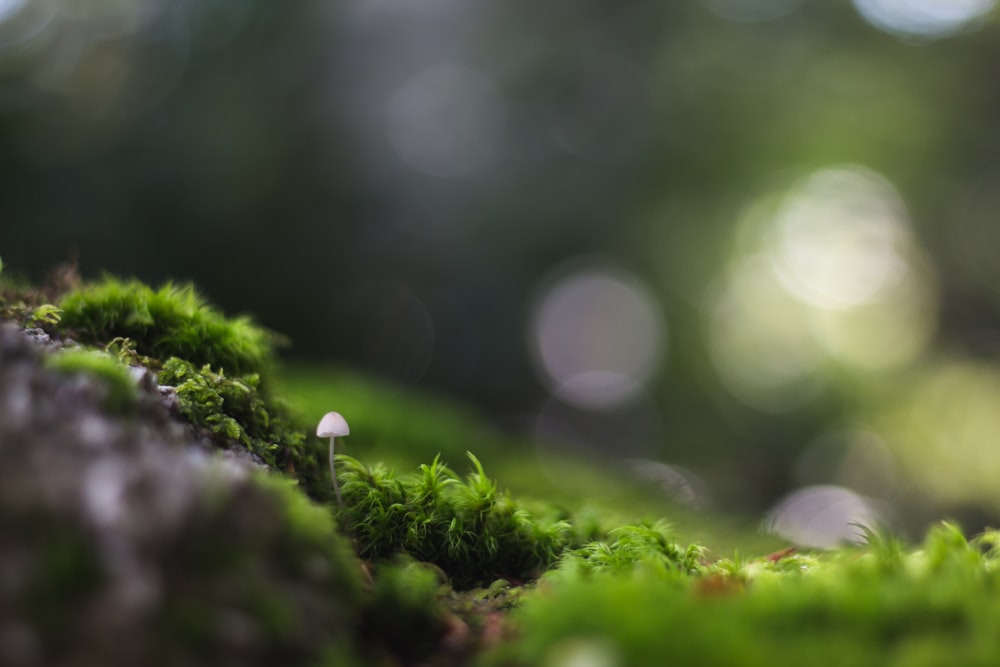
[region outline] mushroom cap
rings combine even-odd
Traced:
[[[337,437],[349,435],[350,431],[349,426],[343,416],[336,412],[328,412],[323,416],[318,425],[316,433],[318,437]]]

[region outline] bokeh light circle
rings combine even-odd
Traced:
[[[909,226],[901,199],[890,183],[873,171],[858,166],[845,166],[821,170],[804,179],[787,197],[774,221],[772,259],[775,271],[789,290],[801,299],[825,308],[847,308],[871,301],[903,279],[907,270],[905,251],[910,241]]]
[[[723,384],[732,395],[748,406],[767,413],[783,413],[801,406],[816,396],[825,382],[820,372],[825,361],[824,352],[812,333],[807,310],[781,288],[764,258],[758,256],[749,258],[731,268],[716,287],[714,296],[710,297],[707,339],[710,357]]]
[[[894,35],[929,39],[938,39],[953,35],[966,29],[993,9],[996,4],[995,0],[853,0],[854,6],[864,19],[877,28]]]
[[[590,409],[613,407],[634,397],[659,368],[667,347],[667,325],[657,300],[645,285],[630,273],[605,261],[588,259],[575,261],[558,269],[543,284],[535,303],[528,327],[528,340],[537,372],[552,393],[569,404]]]
[[[933,267],[914,236],[902,197],[886,178],[860,165],[844,165],[818,170],[804,177],[781,196],[769,196],[749,206],[736,228],[736,253],[706,298],[707,342],[711,359],[725,388],[744,404],[764,412],[783,413],[803,405],[843,369],[855,376],[897,370],[919,358],[931,341],[937,322],[938,293]]]
[[[417,171],[429,175],[444,178],[462,177],[476,171],[490,160],[500,142],[504,121],[504,106],[499,93],[489,78],[480,71],[463,66],[447,64],[433,67],[420,72],[400,88],[387,103],[387,139],[402,161]]]
[[[28,0],[0,0],[0,24],[7,21],[18,14],[25,6],[28,2]]]
[[[833,485],[817,485],[798,489],[785,497],[769,511],[764,523],[764,530],[804,546],[816,548],[832,548],[845,543],[860,543],[864,541],[864,527],[874,529],[885,522],[886,511],[878,507],[878,504],[844,487]]]
[[[56,15],[56,5],[50,0],[0,0],[0,48],[4,48],[27,42],[43,32],[52,22]]]

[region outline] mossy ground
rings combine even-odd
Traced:
[[[80,341],[85,347],[45,354],[48,373],[92,378],[100,410],[125,424],[144,413],[155,390],[173,402],[174,416],[220,449],[239,449],[272,472],[242,485],[199,490],[198,510],[154,540],[170,593],[152,621],[160,633],[156,665],[210,656],[215,664],[261,655],[276,664],[391,664],[578,665],[892,665],[997,664],[1000,654],[1000,533],[988,532],[970,541],[952,524],[939,524],[914,548],[869,530],[867,544],[815,554],[769,549],[768,544],[706,516],[682,511],[652,490],[580,461],[563,460],[565,477],[580,480],[577,492],[550,483],[528,444],[495,434],[471,413],[342,374],[299,369],[277,378],[273,336],[246,318],[227,318],[204,302],[193,288],[168,285],[155,290],[140,283],[107,278],[87,286],[64,280],[63,290],[40,291],[0,284],[0,315],[22,327],[40,326],[57,342]],[[30,618],[45,616],[47,637],[76,632],[77,615],[108,577],[86,525],[44,503],[38,515],[19,511],[11,485],[0,513],[10,535],[21,535],[24,521],[45,520],[47,539],[30,543],[41,555],[13,602]],[[336,458],[346,506],[334,505],[324,458],[326,443],[309,434],[320,413],[338,409],[352,422],[348,452]],[[155,372],[160,387],[137,387],[131,365]],[[733,542],[760,556],[721,558]],[[464,460],[468,451],[468,473],[458,474],[444,462]],[[486,472],[500,471],[503,487]],[[396,475],[391,465],[414,471]],[[236,636],[244,653],[231,649]]]

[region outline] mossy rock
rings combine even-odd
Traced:
[[[311,503],[290,482],[262,473],[233,458],[221,458],[186,439],[186,430],[170,418],[158,395],[136,386],[134,410],[128,418],[107,411],[101,376],[70,376],[43,363],[42,356],[16,327],[0,326],[0,570],[4,575],[0,596],[0,665],[234,664],[249,665],[342,663],[360,656],[359,629],[370,603],[358,561],[327,510]]]
[[[106,277],[96,283],[78,284],[58,298],[58,316],[47,326],[53,334],[83,343],[88,349],[72,352],[51,362],[58,366],[69,367],[90,363],[88,371],[113,376],[116,369],[98,352],[106,350],[125,365],[150,369],[163,390],[169,393],[177,416],[193,427],[192,437],[204,437],[223,450],[239,448],[267,467],[295,477],[314,500],[323,502],[332,498],[326,467],[319,464],[321,443],[307,441],[304,430],[294,424],[286,405],[272,393],[269,377],[274,365],[274,347],[282,337],[259,326],[246,317],[227,318],[206,302],[191,285],[179,286],[169,283],[156,290],[138,281]],[[110,400],[126,400],[118,390]]]

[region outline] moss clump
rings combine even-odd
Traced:
[[[174,357],[167,360],[159,374],[159,383],[175,387],[180,415],[190,422],[206,429],[219,441],[239,444],[272,469],[281,470],[297,477],[315,499],[326,500],[330,498],[330,492],[318,462],[316,450],[307,447],[305,434],[296,428],[287,415],[283,404],[263,393],[260,375],[255,373],[233,376],[226,375],[224,371],[214,371],[207,365],[199,368],[185,360]]]
[[[556,569],[561,575],[569,577],[584,577],[594,574],[616,573],[627,572],[639,567],[660,571],[674,571],[686,574],[698,574],[704,571],[703,561],[704,548],[697,545],[690,545],[686,548],[673,541],[665,522],[634,524],[620,526],[609,531],[607,539],[591,541],[579,548],[567,551],[560,559]]]
[[[570,543],[570,525],[564,520],[533,518],[498,488],[486,475],[479,461],[469,453],[474,471],[463,481],[437,458],[429,465],[421,465],[419,473],[400,479],[382,465],[367,466],[348,456],[338,456],[345,507],[340,514],[340,522],[354,539],[360,555],[367,559],[382,559],[400,552],[439,566],[450,576],[454,585],[464,587],[490,582],[501,577],[522,579],[534,577],[551,564]]]
[[[84,286],[65,295],[58,304],[62,310],[61,326],[75,335],[81,342],[102,345],[115,338],[127,338],[132,340],[140,354],[162,361],[172,357],[184,359],[198,366],[206,365],[235,374],[257,373],[270,364],[277,335],[255,325],[247,317],[227,318],[209,306],[191,285],[178,286],[168,283],[157,291],[136,280],[127,281],[106,277],[100,282]]]
[[[125,414],[135,405],[137,398],[137,387],[126,366],[115,357],[101,351],[76,348],[58,351],[46,357],[46,365],[51,369],[64,374],[77,374],[95,378],[102,384],[105,392],[104,406],[111,414]]]

